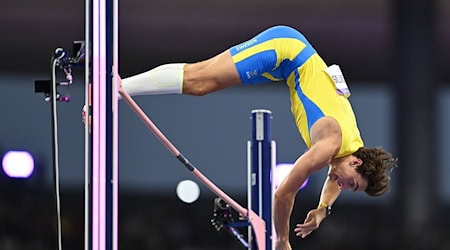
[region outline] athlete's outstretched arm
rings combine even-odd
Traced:
[[[275,193],[274,198],[273,216],[275,229],[277,237],[276,248],[277,250],[286,249],[290,249],[289,242],[289,229],[290,231],[289,222],[294,202],[297,191],[311,173],[318,171],[329,164],[336,152],[336,147],[334,142],[327,139],[325,139],[315,143],[308,151],[297,159],[292,170],[280,185]]]
[[[341,190],[335,181],[333,180],[328,176],[327,176],[324,183],[321,193],[319,204],[326,204],[332,206],[340,194]],[[330,168],[331,170],[331,165]]]

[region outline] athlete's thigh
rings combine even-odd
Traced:
[[[225,51],[212,58],[198,63],[190,64],[185,67],[185,78],[186,82],[193,84],[200,84],[207,85],[209,90],[212,92],[213,91],[225,88],[234,85],[240,84],[241,82],[233,61],[231,55],[229,51]]]
[[[193,63],[188,63],[184,68],[185,71],[199,71],[203,69],[207,66],[214,60],[218,57],[216,56],[213,57],[208,59]]]
[[[241,80],[236,69],[235,64],[233,60],[230,51],[226,50],[215,57],[211,62],[205,69],[207,74],[211,75],[211,77],[216,83],[222,87],[227,87],[233,85],[241,84]]]

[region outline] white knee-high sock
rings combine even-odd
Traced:
[[[176,93],[181,94],[182,92],[184,67],[185,63],[173,63],[169,64],[165,64],[143,73],[123,79],[122,80],[122,87],[130,96],[145,95],[170,94]]]

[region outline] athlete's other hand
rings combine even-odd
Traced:
[[[88,122],[86,125],[87,116],[86,118],[87,110],[87,108],[85,104],[82,109],[82,114],[81,112],[82,117],[82,121],[84,125],[84,126],[88,126],[89,130],[89,134],[91,132],[92,116],[93,115],[89,115]]]
[[[82,118],[82,122],[85,126],[87,125],[86,122],[87,118],[86,116],[87,112],[87,108],[85,104],[82,109],[82,114],[81,112]],[[118,82],[118,86],[121,87],[122,83],[122,79],[119,74],[115,74],[115,75],[117,78]],[[89,131],[90,133],[90,130],[92,122],[92,115],[89,115],[88,121]],[[89,84],[89,88],[91,88],[91,84]],[[119,94],[119,99],[121,98]],[[88,94],[91,95],[91,93]]]
[[[326,216],[326,212],[324,208],[320,208],[318,209],[314,209],[309,212],[303,224],[297,224],[295,229],[294,230],[297,236],[304,238],[306,237],[319,227],[321,223],[325,218]]]
[[[85,126],[86,124],[86,111],[87,109],[85,104],[82,109],[81,116],[82,114],[82,121]]]

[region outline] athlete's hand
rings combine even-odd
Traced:
[[[86,124],[86,105],[84,105],[82,109],[81,116],[82,114],[82,121],[85,126]]]
[[[292,249],[289,242],[287,241],[276,241],[275,246],[275,250],[292,250]]]
[[[117,77],[118,82],[118,86],[121,87],[122,87],[122,79],[120,75],[118,74],[114,75]]]
[[[93,115],[89,115],[89,118],[86,117],[87,109],[86,105],[84,105],[82,109],[82,114],[81,112],[82,117],[82,121],[85,126],[87,126],[88,123],[89,128],[89,132],[91,132],[92,116]],[[121,87],[122,83],[122,79],[119,74],[114,75],[117,77],[118,82],[118,86]],[[89,84],[89,97],[91,94],[90,90],[91,88],[91,84]],[[86,125],[86,120],[88,120],[88,122]],[[121,98],[119,93],[119,99]]]
[[[86,124],[87,116],[86,118],[87,108],[85,104],[82,109],[82,121],[84,125],[85,126],[89,126],[89,132],[91,132],[91,127],[92,117],[90,114],[88,120],[88,125]]]
[[[325,208],[320,208],[318,209],[314,209],[309,212],[303,224],[297,224],[295,229],[294,230],[297,236],[304,238],[306,237],[320,226],[321,222],[326,218],[326,212]]]

